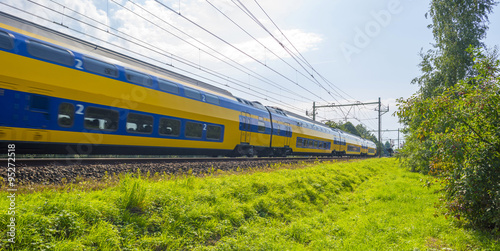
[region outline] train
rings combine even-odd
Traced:
[[[377,153],[375,143],[325,125],[289,111],[234,96],[228,91],[149,63],[5,13],[0,12],[0,133],[0,144],[3,148],[15,143],[17,154],[54,154],[77,155],[113,154],[126,155],[194,155],[217,156],[285,156],[296,155],[319,156],[323,155],[348,156],[373,156]]]

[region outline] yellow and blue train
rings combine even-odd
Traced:
[[[310,155],[375,155],[375,143],[329,127],[296,114],[274,107],[267,107],[258,102],[253,102],[233,96],[227,91],[156,66],[49,29],[4,13],[0,13],[0,130],[0,145],[16,144],[16,153],[99,154],[203,155],[262,156]]]

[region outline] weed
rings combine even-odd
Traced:
[[[120,203],[122,208],[126,209],[133,213],[142,213],[144,208],[145,203],[146,193],[147,192],[146,188],[141,185],[143,181],[140,179],[133,179],[127,174],[122,181],[120,185],[122,194]],[[140,174],[139,170],[137,174]]]

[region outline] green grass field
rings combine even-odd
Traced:
[[[1,226],[3,250],[184,250],[282,250],[500,250],[498,237],[464,228],[461,224],[440,215],[434,205],[439,202],[439,184],[428,185],[432,178],[400,169],[395,159],[370,159],[361,161],[285,166],[278,165],[268,168],[242,172],[224,173],[216,172],[204,178],[188,175],[173,177],[160,175],[138,178],[131,175],[108,179],[97,183],[83,182],[79,185],[68,185],[58,188],[42,189],[38,187],[33,191],[16,195],[16,227],[15,246],[7,242],[7,228]],[[8,193],[3,188],[0,197],[0,225],[7,226],[10,222]]]

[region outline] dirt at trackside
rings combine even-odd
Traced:
[[[296,163],[296,160],[262,161],[250,160],[248,161],[210,162],[167,163],[116,164],[66,165],[53,165],[29,167],[30,166],[18,166],[16,177],[17,182],[21,184],[50,184],[73,183],[90,179],[102,179],[106,174],[110,176],[122,173],[137,173],[138,168],[143,175],[149,172],[151,176],[157,173],[160,175],[172,175],[186,173],[192,173],[193,175],[204,174],[212,172],[217,172],[217,170],[226,171],[234,171],[238,169],[242,170],[259,167],[268,167],[276,163],[287,164]]]

